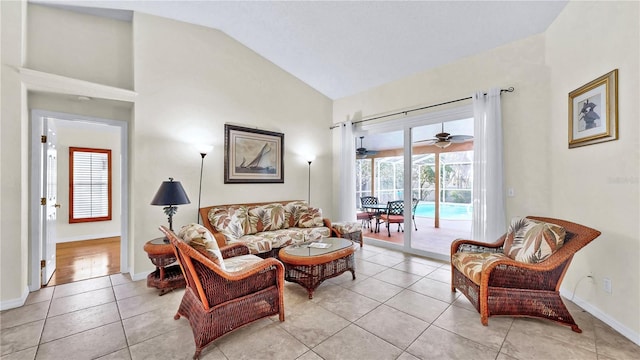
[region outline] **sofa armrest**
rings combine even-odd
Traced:
[[[332,229],[331,222],[331,220],[327,218],[323,218],[323,220],[324,226],[330,228],[328,229]]]

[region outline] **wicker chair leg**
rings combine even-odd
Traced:
[[[196,348],[196,350],[194,354],[193,359],[196,360],[200,358],[200,353],[201,355],[202,348]]]
[[[179,313],[176,313],[174,317],[174,321],[175,320],[181,319],[179,318],[181,317]]]

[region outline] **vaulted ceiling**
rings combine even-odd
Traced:
[[[290,1],[286,2],[264,1],[82,1],[32,0],[29,2],[67,7],[72,5],[74,10],[105,16],[130,18],[131,10],[219,29],[331,99],[338,99],[520,39],[544,32],[568,1]]]

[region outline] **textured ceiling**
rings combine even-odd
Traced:
[[[261,1],[255,2],[235,1],[57,1],[30,1],[45,4],[80,6],[91,12],[96,9],[131,10],[219,29],[333,100],[344,97],[520,39],[544,32],[568,1],[301,1],[283,2]],[[121,12],[108,11],[100,14],[106,16],[128,15]]]

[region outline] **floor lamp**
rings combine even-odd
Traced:
[[[199,212],[201,204],[201,191],[202,187],[203,167],[203,163],[204,159],[208,152],[210,152],[213,148],[213,146],[209,145],[198,145],[197,148],[201,156],[200,182],[199,183],[198,205],[197,210],[197,223],[200,224],[200,212]]]
[[[308,203],[310,206],[310,192],[311,170],[311,163],[315,160],[315,156],[314,155],[310,155],[307,157],[308,167]]]

